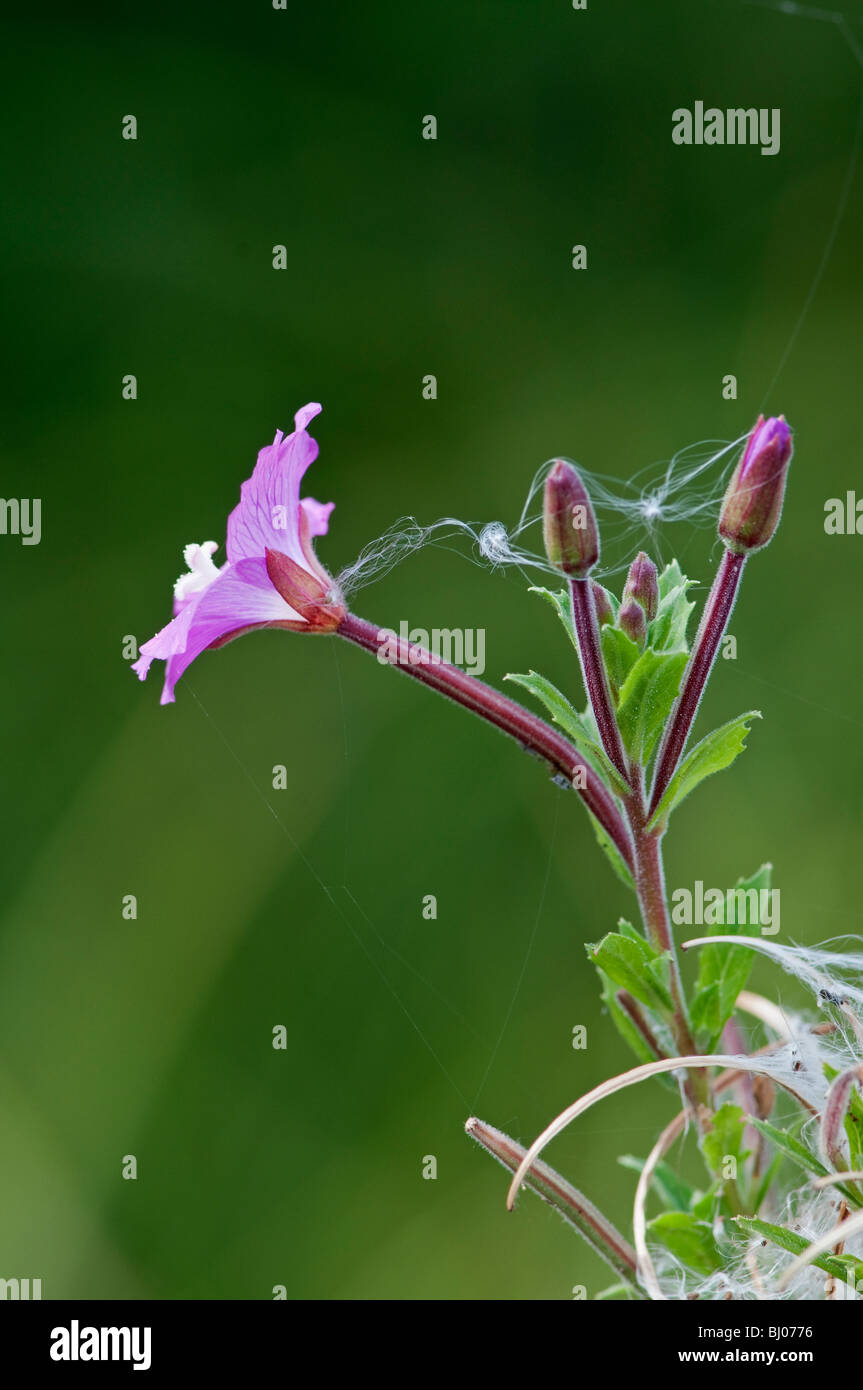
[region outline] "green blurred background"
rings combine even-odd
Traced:
[[[304,5],[128,5],[12,17],[4,23],[5,156],[3,496],[43,498],[42,544],[0,536],[3,593],[3,898],[0,928],[0,1277],[42,1277],[44,1297],[269,1298],[280,1283],[291,1298],[567,1299],[578,1283],[593,1297],[612,1277],[555,1215],[530,1198],[507,1217],[504,1173],[461,1132],[472,1111],[527,1142],[573,1097],[630,1059],[601,1010],[583,947],[631,909],[577,804],[504,739],[338,641],[258,633],[196,662],[171,708],[158,707],[161,665],[139,686],[121,655],[127,633],[143,640],[165,621],[184,543],[218,539],[257,451],[310,398],[324,402],[310,492],[338,503],[319,555],[335,572],[400,516],[516,520],[536,468],[558,451],[621,480],[701,439],[736,439],[763,407],[791,419],[798,446],[780,535],[750,566],[733,624],[739,659],[720,663],[700,724],[761,707],[746,758],[686,804],[667,842],[670,884],[726,885],[771,858],[782,893],[783,940],[859,930],[860,757],[859,538],[824,536],[823,502],[863,483],[859,446],[861,185],[851,169],[863,72],[839,26],[751,5],[558,0]],[[574,690],[572,650],[517,570],[498,576],[446,548],[428,547],[355,598],[356,611],[383,624],[487,629],[487,680],[532,667]],[[618,1152],[646,1153],[675,1096],[641,1087],[594,1110],[554,1144],[550,1159],[627,1229],[635,1177],[614,1164]],[[671,110],[695,102],[782,109],[782,152],[672,145]],[[707,582],[719,557],[711,529],[664,528],[660,549]],[[605,547],[609,566],[622,567],[644,537],[635,530]],[[790,1003],[794,986],[762,964],[755,981]],[[587,244],[588,270],[570,268],[572,244]],[[437,142],[420,139],[424,114],[439,118]],[[121,1180],[125,1154],[138,1157],[138,1181]],[[271,269],[276,243],[287,245],[289,270]],[[138,376],[138,400],[121,399],[125,374]],[[421,398],[424,374],[437,375],[438,400]],[[288,789],[272,790],[272,767],[288,766]],[[725,373],[739,380],[738,400],[721,399]],[[120,138],[127,113],[138,117],[137,142]],[[438,896],[437,921],[422,919],[424,894]],[[437,1156],[437,1181],[422,1179],[423,1156]],[[570,1046],[577,1023],[588,1027],[587,1051]],[[138,895],[137,922],[120,914],[128,893]]]

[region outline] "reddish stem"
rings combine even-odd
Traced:
[[[722,638],[725,632],[736,598],[746,556],[725,550],[705,607],[675,707],[659,749],[649,811],[649,816],[654,813],[680,761]]]
[[[352,614],[346,614],[337,630],[340,635],[369,652],[377,654],[387,653],[382,664],[391,664],[476,714],[515,739],[527,750],[547,762],[556,774],[572,786],[575,769],[583,767],[586,786],[575,790],[612,840],[630,871],[634,869],[632,845],[623,820],[603,782],[570,742],[545,722],[483,682],[446,662],[423,647]]]
[[[600,648],[600,634],[591,579],[569,579],[573,617],[582,676],[599,735],[605,752],[624,780],[629,781],[629,774],[614,710],[606,671]]]
[[[660,837],[645,830],[642,818],[633,807],[630,814],[635,850],[635,883],[648,940],[657,952],[670,954],[670,991],[674,1007],[673,1030],[679,1054],[693,1054],[697,1051],[689,1024],[676,950],[667,910]]]

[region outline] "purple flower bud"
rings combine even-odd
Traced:
[[[783,416],[765,420],[761,415],[750,436],[743,454],[731,478],[721,508],[718,531],[728,549],[739,555],[764,547],[771,539],[780,520],[787,472],[793,449],[791,432]]]
[[[625,634],[642,649],[646,643],[647,633],[647,621],[644,608],[634,599],[630,599],[621,605],[618,617],[618,625]]]
[[[576,468],[562,460],[556,460],[546,481],[544,497],[544,537],[547,556],[553,566],[572,578],[585,579],[599,559],[599,540],[596,520],[590,500]]]
[[[603,586],[596,581],[591,581],[591,587],[593,595],[598,623],[602,627],[614,621],[614,612],[606,590]]]
[[[630,568],[623,592],[623,604],[632,598],[642,607],[648,621],[652,621],[656,616],[659,598],[657,567],[642,550],[637,555]]]

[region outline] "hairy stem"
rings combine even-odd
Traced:
[[[635,1252],[623,1236],[583,1194],[567,1182],[548,1165],[540,1161],[535,1164],[525,1179],[525,1185],[551,1205],[576,1229],[593,1249],[629,1284],[637,1289]],[[481,1145],[512,1173],[518,1168],[526,1153],[524,1147],[496,1128],[472,1116],[466,1123],[465,1128],[468,1135]]]
[[[684,750],[707,681],[734,605],[746,556],[725,550],[706,604],[689,660],[682,680],[680,692],[659,749],[649,811],[653,814],[677,767]]]
[[[667,910],[661,844],[661,836],[645,831],[643,807],[631,803],[628,808],[633,835],[635,858],[635,884],[647,937],[655,951],[668,953],[670,965],[670,990],[674,1012],[671,1022],[672,1031],[679,1056],[697,1052],[690,1024],[674,939]],[[709,1102],[709,1082],[705,1073],[690,1073],[684,1088],[688,1099],[695,1110]]]
[[[611,839],[630,871],[634,872],[633,848],[624,821],[603,782],[569,741],[542,720],[480,680],[445,662],[422,646],[406,641],[390,631],[351,614],[346,614],[337,630],[340,635],[369,652],[377,654],[383,665],[392,665],[482,718],[518,741],[522,747],[545,761],[556,774],[572,786],[576,768],[584,768],[585,787],[575,786],[577,793]]]
[[[576,639],[583,680],[602,745],[610,760],[626,781],[630,779],[613,705],[604,662],[601,656],[599,627],[591,579],[569,580]]]

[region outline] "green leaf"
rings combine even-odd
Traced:
[[[647,1224],[647,1231],[653,1240],[663,1245],[677,1259],[687,1267],[705,1275],[713,1273],[721,1266],[722,1258],[716,1244],[711,1225],[704,1221],[699,1221],[689,1213],[679,1212],[665,1212]]]
[[[642,937],[621,933],[608,933],[599,944],[587,944],[587,950],[595,964],[620,988],[626,989],[632,996],[661,1015],[671,1012],[673,1006],[670,994],[662,978],[660,963],[661,958]]]
[[[656,1060],[655,1055],[629,1016],[619,1005],[616,998],[616,987],[608,975],[598,967],[598,972],[602,988],[602,999],[620,1035],[640,1062],[651,1062]]]
[[[744,1157],[741,1153],[744,1133],[744,1117],[742,1107],[730,1103],[725,1103],[717,1109],[712,1118],[710,1130],[703,1134],[700,1141],[700,1146],[707,1162],[713,1172],[718,1174],[725,1160],[731,1158],[738,1162]]]
[[[692,1187],[681,1179],[667,1163],[660,1161],[656,1166],[651,1177],[651,1186],[668,1209],[689,1213],[694,1193]],[[618,1162],[621,1166],[639,1173],[643,1170],[645,1160],[629,1155],[623,1155],[618,1158]]]
[[[739,947],[723,944],[702,948],[696,990],[696,999],[702,990],[707,990],[713,983],[718,986],[718,1020],[712,1046],[734,1009],[738,994],[746,985],[754,960],[754,954],[750,947]],[[772,869],[769,863],[761,866],[751,878],[738,880],[733,891],[744,890],[769,891]],[[717,934],[748,935],[750,928],[746,923],[725,923],[718,926]]]
[[[620,1035],[640,1062],[651,1062],[657,1060],[655,1055],[627,1013],[621,1008],[616,998],[616,987],[608,975],[598,967],[598,972],[602,988],[602,999]]]
[[[777,1152],[761,1177],[755,1194],[749,1204],[755,1212],[759,1210],[777,1175],[783,1159],[783,1153]]]
[[[634,892],[636,891],[634,881],[629,869],[616,846],[601,824],[593,814],[589,812],[590,817],[598,843],[606,855],[618,879]]]
[[[687,658],[683,652],[660,654],[648,646],[631,669],[620,692],[618,711],[618,722],[624,743],[631,757],[643,766],[647,764],[677,695]]]
[[[740,1216],[733,1219],[738,1228],[748,1234],[758,1235],[790,1253],[796,1256],[804,1253],[810,1243],[806,1238],[781,1226],[753,1217]],[[852,1271],[856,1280],[863,1277],[863,1261],[851,1256],[837,1256],[825,1253],[811,1261],[812,1264],[832,1276],[844,1281],[848,1272]]]
[[[630,671],[639,658],[640,652],[638,645],[619,628],[607,624],[601,629],[600,640],[603,660],[613,695],[616,701]]]
[[[635,1290],[632,1285],[624,1283],[616,1283],[597,1293],[594,1301],[607,1301],[611,1300],[626,1301],[637,1300],[645,1296]]]
[[[716,1215],[721,1196],[721,1184],[715,1181],[705,1192],[694,1194],[691,1212],[696,1219],[712,1223]]]
[[[541,586],[530,586],[529,592],[537,593],[549,602],[561,621],[573,646],[577,649],[577,642],[575,634],[571,602],[571,596],[568,588],[555,592]]]
[[[617,771],[602,748],[593,737],[583,718],[560,691],[549,680],[533,671],[523,674],[508,673],[504,678],[526,689],[543,703],[551,715],[554,722],[558,724],[587,759],[593,768],[618,795],[627,796],[631,794],[631,789]]]
[[[827,1175],[828,1169],[815,1158],[797,1139],[766,1121],[752,1116],[748,1122],[753,1126],[779,1150],[797,1165],[815,1176],[822,1177]]]
[[[658,582],[660,599],[656,616],[649,626],[648,641],[655,651],[688,651],[687,629],[690,616],[695,606],[687,597],[688,591],[697,582],[684,577],[676,560],[670,563],[660,576]]]
[[[658,576],[658,586],[660,605],[666,600],[670,593],[684,583],[693,583],[697,581],[687,581],[683,574],[678,561],[673,559]]]
[[[653,830],[660,825],[665,826],[671,813],[697,785],[707,777],[730,766],[744,748],[751,721],[761,717],[760,711],[751,710],[711,732],[688,753],[673,776],[648,825],[648,830]]]
[[[718,982],[714,982],[696,993],[690,1007],[690,1022],[697,1035],[698,1046],[705,1051],[709,1051],[712,1043],[718,1037],[721,1030],[719,1010],[720,999]]]

